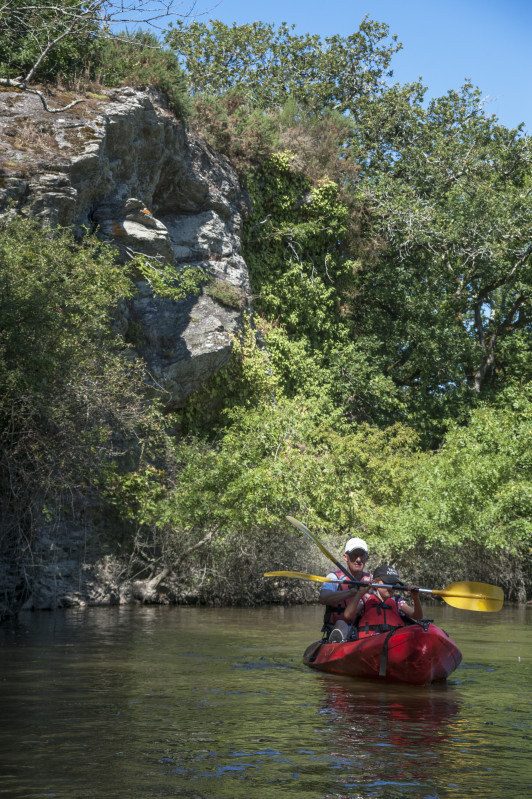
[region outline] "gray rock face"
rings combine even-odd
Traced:
[[[212,151],[202,140],[190,136],[165,108],[156,92],[126,89],[113,90],[59,115],[46,114],[38,98],[16,90],[0,90],[0,214],[38,216],[44,223],[93,230],[116,246],[124,260],[139,252],[158,262],[170,263],[176,267],[200,265],[219,283],[228,283],[242,306],[249,300],[249,277],[241,252],[242,223],[249,203],[229,162]],[[231,357],[232,334],[238,330],[241,310],[223,305],[206,292],[177,302],[154,297],[148,284],[139,281],[136,298],[118,307],[116,324],[146,361],[146,374],[163,392],[168,409],[176,409]],[[26,609],[37,609],[131,602],[189,601],[187,591],[176,576],[162,573],[146,581],[124,579],[123,564],[104,554],[99,536],[101,521],[88,522],[85,530],[69,524],[59,529],[43,527],[23,577],[15,564],[0,564],[0,580],[5,592],[0,598],[0,618],[10,610],[7,596],[16,597],[24,583]]]
[[[15,90],[0,92],[0,212],[32,214],[51,224],[96,230],[119,249],[124,259],[137,252],[175,266],[200,265],[217,280],[233,285],[245,303],[249,295],[249,277],[241,252],[242,221],[250,205],[228,160],[214,153],[205,142],[190,136],[166,109],[155,90],[113,89],[85,110],[80,105],[61,115],[46,114],[38,98]],[[154,382],[165,392],[168,410],[177,408],[231,357],[231,334],[238,329],[240,310],[226,307],[206,293],[177,302],[153,297],[148,284],[138,283],[139,295],[121,309],[117,325],[125,332],[132,326],[139,331],[138,349]]]

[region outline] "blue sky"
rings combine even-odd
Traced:
[[[524,121],[527,133],[532,134],[532,0],[333,0],[252,0],[221,0],[210,4],[197,0],[195,13],[206,11],[198,20],[219,19],[227,24],[260,21],[277,24],[284,22],[295,24],[297,33],[317,33],[324,37],[333,34],[348,35],[356,30],[365,15],[389,25],[391,34],[396,33],[404,48],[393,59],[394,79],[401,83],[422,78],[429,96],[439,96],[451,89],[458,89],[468,77],[488,101],[487,112],[496,114],[502,123],[512,128]]]

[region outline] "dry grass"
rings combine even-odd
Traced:
[[[59,152],[59,145],[55,135],[54,125],[50,122],[38,120],[34,120],[30,118],[23,118],[15,136],[11,140],[14,148],[21,151],[30,150],[36,153]]]
[[[91,119],[95,117],[100,110],[102,102],[107,101],[107,96],[104,87],[94,82],[90,82],[80,88],[66,87],[60,84],[52,87],[48,86],[44,87],[36,87],[45,94],[50,107],[59,108],[63,107],[76,100],[82,100],[82,102],[65,112],[65,115]]]

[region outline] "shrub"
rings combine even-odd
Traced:
[[[233,309],[239,310],[243,307],[244,301],[244,295],[242,290],[227,281],[214,281],[209,284],[206,290],[209,295],[222,304]]]
[[[138,31],[133,34],[122,32],[112,38],[100,40],[94,48],[89,66],[90,76],[106,86],[116,86],[125,85],[142,86],[153,85],[167,96],[169,108],[181,119],[187,118],[190,110],[190,102],[187,92],[184,75],[177,58],[171,51],[162,48],[154,34],[144,31]]]
[[[2,498],[0,550],[13,563],[31,561],[33,542],[42,525],[60,525],[65,518],[80,518],[90,498],[95,503],[109,472],[117,468],[128,470],[153,457],[156,449],[164,461],[160,446],[165,429],[155,403],[147,401],[143,367],[125,354],[124,342],[112,331],[112,308],[133,290],[127,267],[116,264],[114,251],[91,236],[78,243],[67,230],[43,230],[35,221],[19,218],[10,223],[0,221],[0,494]]]

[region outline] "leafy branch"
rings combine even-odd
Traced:
[[[178,12],[185,0],[67,0],[49,3],[37,3],[33,0],[5,0],[0,9],[0,85],[15,88],[38,96],[45,110],[52,114],[62,112],[82,102],[81,97],[60,108],[51,108],[43,92],[31,85],[40,78],[45,78],[62,66],[68,71],[90,46],[98,39],[112,39],[121,37],[112,31],[118,26],[132,24],[136,27],[158,29],[163,21],[177,17],[186,18],[192,14],[194,3],[183,13]]]

